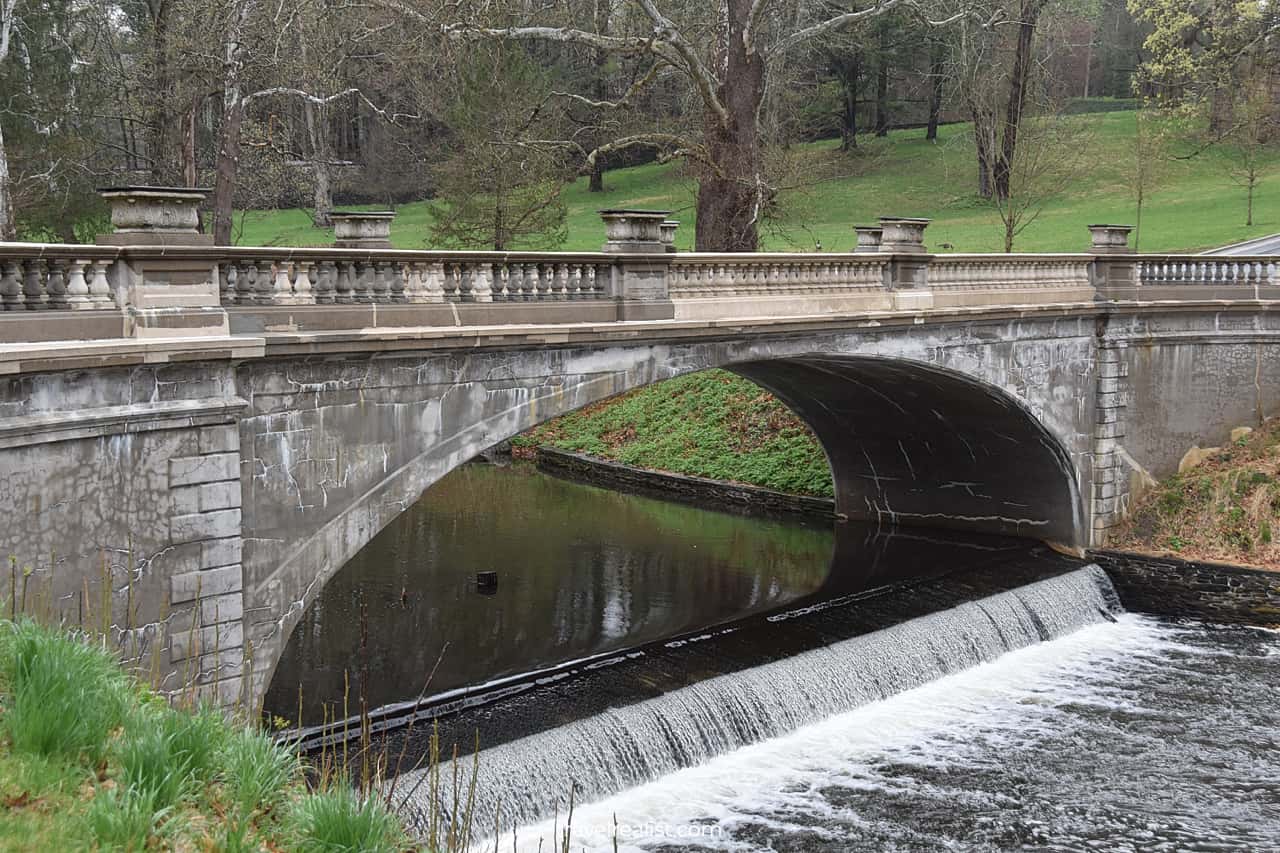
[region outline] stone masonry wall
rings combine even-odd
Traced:
[[[1223,564],[1186,561],[1171,557],[1159,557],[1116,551],[1097,551],[1090,555],[1110,576],[1125,607],[1130,610],[1177,618],[1192,618],[1215,622],[1280,627],[1280,573]]]
[[[215,364],[196,367],[108,370],[32,376],[0,383],[0,515],[12,522],[0,527],[0,554],[7,564],[0,576],[4,616],[21,608],[24,588],[28,615],[108,634],[124,656],[167,692],[195,691],[222,704],[235,704],[240,694],[240,670],[243,664],[240,447],[237,418],[245,402],[227,394],[230,372]]]

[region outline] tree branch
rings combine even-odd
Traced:
[[[716,94],[717,84],[713,76],[673,23],[658,10],[652,0],[634,0],[650,18],[654,25],[655,40],[654,44],[655,52],[658,45],[667,45],[678,56],[681,62],[671,62],[678,67],[682,66],[695,85],[704,103],[717,117],[723,126],[728,126],[730,122],[728,112]]]

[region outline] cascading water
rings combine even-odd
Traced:
[[[843,641],[730,674],[713,677],[651,699],[640,701],[484,750],[479,757],[471,824],[492,827],[497,809],[503,825],[531,823],[563,809],[572,785],[577,802],[594,800],[690,766],[751,743],[783,735],[798,728],[993,659],[1009,651],[1064,636],[1081,627],[1111,618],[1123,609],[1105,572],[1092,565]],[[448,799],[447,784],[431,785],[421,770],[398,781],[395,800],[410,821],[426,829],[432,796]],[[472,764],[469,758],[459,770],[464,797],[468,789]],[[453,769],[447,765],[439,769],[439,780],[453,780]]]

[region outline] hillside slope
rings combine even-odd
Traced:
[[[992,207],[975,197],[973,144],[967,124],[942,127],[937,143],[925,141],[921,130],[894,131],[887,143],[867,140],[863,151],[840,153],[834,141],[791,146],[791,174],[803,177],[807,186],[782,192],[780,215],[763,234],[764,247],[773,250],[812,250],[819,242],[826,251],[848,251],[853,241],[851,227],[885,215],[922,216],[933,218],[925,240],[935,250],[970,252],[1001,250],[1002,228]],[[1161,179],[1145,206],[1140,248],[1147,251],[1188,251],[1211,247],[1280,231],[1280,152],[1268,156],[1255,202],[1255,226],[1245,227],[1245,193],[1230,176],[1231,149],[1215,146],[1189,159],[1163,162]],[[1133,222],[1136,210],[1125,178],[1133,163],[1134,113],[1114,111],[1077,117],[1089,130],[1087,158],[1091,165],[1061,197],[1051,202],[1016,242],[1016,251],[1083,251],[1088,245],[1087,224],[1099,222]],[[602,244],[603,232],[596,210],[612,207],[669,208],[682,223],[676,244],[686,251],[693,246],[694,186],[677,163],[614,170],[606,174],[606,193],[590,194],[583,178],[564,192],[569,212],[567,250],[596,250]],[[239,242],[244,245],[327,245],[332,234],[313,229],[304,210],[251,212],[245,215]],[[392,237],[399,248],[426,248],[428,213],[424,202],[400,206]]]

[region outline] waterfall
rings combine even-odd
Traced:
[[[713,677],[653,698],[621,706],[480,752],[472,826],[493,827],[495,808],[500,808],[502,825],[527,824],[550,816],[555,808],[563,815],[571,784],[578,803],[596,800],[743,746],[777,736],[1001,656],[1006,652],[1063,636],[1086,625],[1107,619],[1122,609],[1108,576],[1094,564],[1076,570],[746,670]],[[423,770],[406,776],[397,783],[396,803],[414,825],[427,826],[433,789]],[[447,764],[440,769],[440,797],[445,800],[455,771]],[[472,771],[472,760],[459,760],[464,798]]]

